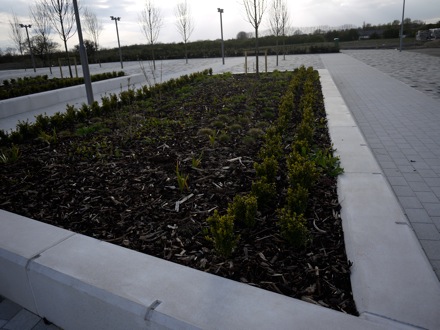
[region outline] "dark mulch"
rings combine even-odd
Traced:
[[[288,245],[279,233],[275,211],[258,214],[257,225],[252,229],[235,226],[241,237],[233,256],[228,258],[218,257],[210,241],[206,241],[207,218],[216,208],[222,215],[235,195],[250,191],[252,180],[256,178],[253,166],[262,142],[261,134],[276,118],[280,99],[287,87],[291,74],[280,74],[262,78],[260,82],[251,76],[233,76],[207,77],[170,92],[164,92],[142,102],[129,105],[104,118],[95,118],[59,133],[56,141],[48,141],[44,137],[20,146],[20,158],[15,162],[0,165],[0,208],[76,232],[251,285],[348,313],[357,315],[350,284],[350,266],[345,253],[335,178],[322,176],[312,191],[306,216],[312,239],[305,249],[295,249]],[[179,190],[176,178],[177,162],[181,173],[188,175],[189,189]],[[324,146],[331,146],[327,130],[316,132],[316,142]],[[286,188],[280,187],[280,201]],[[209,129],[214,130],[215,136],[209,137]],[[201,159],[199,166],[193,166],[196,159]]]

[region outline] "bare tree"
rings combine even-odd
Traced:
[[[49,19],[52,27],[56,30],[62,40],[64,44],[65,51],[67,58],[70,76],[73,77],[69,56],[68,48],[67,47],[67,42],[71,37],[75,35],[76,31],[75,15],[74,8],[72,0],[40,0]]]
[[[86,8],[83,13],[84,19],[84,28],[86,32],[87,33],[91,36],[94,44],[94,48],[96,52],[99,50],[99,37],[103,29],[103,25],[101,20],[98,20],[98,19],[95,13],[91,12],[88,8]],[[100,65],[101,67],[101,63],[99,63]],[[95,61],[96,63],[96,58]]]
[[[266,10],[267,6],[266,0],[243,0],[243,5],[244,5],[248,22],[254,27],[255,31],[255,41],[256,63],[256,73],[259,77],[259,62],[258,58],[259,52],[258,37],[258,31],[264,14]]]
[[[272,33],[276,38],[276,67],[279,63],[279,37],[283,37],[284,53],[284,60],[285,58],[285,45],[284,45],[287,26],[289,22],[289,14],[286,1],[284,0],[273,0],[272,5],[270,9],[270,18],[269,16],[270,29]]]
[[[141,26],[142,31],[146,37],[149,44],[150,44],[152,53],[153,70],[157,70],[156,69],[154,50],[154,45],[158,39],[161,27],[163,23],[160,10],[159,8],[154,6],[154,0],[146,0],[145,7],[139,16],[139,22]]]
[[[13,42],[19,51],[22,56],[23,54],[23,45],[25,42],[25,37],[21,28],[20,27],[20,23],[18,18],[14,11],[12,15],[12,19],[13,20],[9,19],[10,29],[10,37]]]
[[[185,1],[178,3],[176,9],[175,13],[177,21],[176,24],[178,31],[182,38],[184,43],[185,49],[185,55],[186,63],[188,63],[188,59],[187,44],[192,33],[194,29],[194,23],[191,14],[190,8],[187,3],[187,0],[183,0]]]
[[[42,58],[44,66],[46,64],[46,60],[49,60],[49,66],[51,74],[52,72],[52,68],[50,64],[50,55],[54,48],[55,43],[50,40],[51,27],[51,23],[46,13],[44,5],[40,2],[37,1],[34,5],[30,7],[30,14],[33,22],[35,37],[35,41],[39,43],[36,47],[34,43],[35,52]]]

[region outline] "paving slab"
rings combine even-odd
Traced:
[[[381,146],[371,149],[390,185],[394,188],[403,209],[410,222],[423,222],[433,224],[432,218],[440,216],[440,204],[432,196],[439,192],[436,187],[440,182],[440,177],[437,164],[440,160],[440,140],[438,130],[440,126],[440,98],[420,84],[416,86],[413,80],[440,81],[440,74],[438,68],[439,58],[422,54],[389,50],[370,50],[366,51],[345,51],[341,54],[326,54],[321,57],[360,129],[368,145]],[[438,267],[440,240],[434,239],[428,243],[423,242],[424,249],[438,278],[440,278],[440,271]],[[430,202],[426,201],[428,194],[416,194],[421,192],[429,193]],[[406,186],[405,192],[396,186]],[[421,70],[419,63],[423,63],[425,69]],[[385,161],[383,155],[390,156]]]
[[[358,127],[353,117],[347,115],[345,121],[333,120],[333,113],[339,111],[338,103],[334,100],[325,98],[325,105],[328,110],[328,125],[333,144],[336,149],[335,153],[340,157],[344,173],[338,177],[338,196],[341,206],[341,213],[347,257],[353,262],[351,280],[354,297],[358,311],[363,318],[385,322],[393,320],[398,322],[402,327],[409,326],[433,329],[440,327],[440,316],[438,312],[440,304],[440,284],[395,195],[384,174],[371,153],[364,150],[359,153],[359,149],[369,150],[366,141],[358,130],[359,135],[345,134],[348,129],[352,130]],[[334,84],[327,70],[320,70],[323,93]],[[342,113],[346,112],[345,107],[339,107]],[[414,198],[416,197],[400,197],[401,203],[403,198]],[[364,166],[365,162],[374,166]],[[416,199],[417,207],[421,203]],[[412,199],[406,203],[414,203]],[[347,149],[347,144],[352,146]]]

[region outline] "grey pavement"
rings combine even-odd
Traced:
[[[54,325],[42,319],[36,315],[24,309],[20,306],[11,301],[0,296],[0,329],[17,330],[54,330],[61,329]]]
[[[393,50],[370,50],[366,51],[347,51],[342,54],[331,54],[320,57],[331,75],[387,179],[398,199],[416,234],[436,274],[440,279],[440,103],[440,58],[411,52],[400,52]]]
[[[302,65],[328,70],[345,101],[409,220],[436,274],[440,279],[440,134],[438,129],[440,125],[440,58],[417,53],[391,50],[363,50],[361,51],[345,51],[341,54],[309,55],[288,56],[285,61],[280,60],[279,70],[290,70]],[[220,59],[191,60],[188,66],[181,60],[159,62],[161,75],[157,77],[157,81],[164,81],[181,75],[211,67],[215,73],[244,71],[244,58],[226,58],[226,65],[222,67]],[[35,322],[31,314],[8,300],[0,297],[0,329],[44,329],[40,319],[30,327],[17,327],[14,319],[25,317],[25,322]],[[32,120],[35,113],[0,119],[0,128],[5,129],[4,123],[8,120],[7,129],[12,129],[19,120]],[[129,74],[140,73],[139,62],[125,63],[125,71]],[[102,68],[93,66],[91,72],[119,70],[117,62]],[[249,72],[255,67],[254,59],[250,58],[248,64]],[[269,71],[275,69],[274,60],[272,56],[269,60]],[[18,74],[9,72],[0,72],[0,80],[5,78],[8,74]],[[63,111],[66,104],[60,104],[52,110]],[[84,104],[85,100],[76,100],[74,104]],[[260,64],[264,69],[264,62],[262,58]],[[39,113],[44,113],[48,109],[41,109]],[[45,74],[42,69],[36,74]]]

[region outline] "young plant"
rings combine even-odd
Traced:
[[[200,166],[202,159],[203,155],[203,151],[198,158],[194,157],[192,157],[192,167],[194,168],[198,168]]]
[[[240,196],[238,195],[234,197],[233,203],[229,205],[228,210],[228,214],[232,214],[236,220],[244,224],[250,228],[254,226],[256,221],[257,209],[257,199],[254,195]]]
[[[271,206],[272,203],[274,203],[277,192],[275,183],[268,182],[267,178],[263,177],[253,182],[251,189],[252,193],[257,199],[257,204],[259,209],[262,210]]]
[[[340,165],[340,157],[334,157],[331,150],[329,149],[319,150],[314,154],[313,159],[317,166],[319,171],[323,173],[332,177],[336,177],[344,172],[344,169]]]
[[[205,238],[210,241],[213,242],[215,250],[222,256],[227,257],[231,255],[237,244],[240,237],[234,233],[234,216],[229,214],[224,215],[220,216],[217,210],[215,210],[213,215],[207,219],[209,226],[209,234]]]
[[[279,166],[277,161],[274,156],[270,156],[272,157],[265,157],[261,163],[254,163],[254,168],[256,171],[256,175],[259,177],[266,177],[268,181],[272,183],[276,182],[276,178],[278,171]]]
[[[209,135],[209,139],[211,147],[214,147],[215,146],[216,138],[216,134],[211,134],[213,135]]]
[[[0,162],[5,164],[8,163],[12,163],[18,160],[20,153],[19,147],[13,144],[11,148],[8,149],[4,152],[0,152]]]
[[[306,159],[299,155],[299,159],[293,162],[288,162],[288,173],[289,183],[291,187],[296,187],[298,184],[306,189],[310,189],[318,177],[318,172],[316,168],[314,161]]]
[[[308,202],[308,198],[309,194],[307,189],[298,184],[296,187],[290,187],[288,188],[286,200],[288,209],[290,212],[298,214],[302,214],[306,212]]]
[[[42,131],[40,133],[37,139],[48,144],[49,145],[52,143],[56,143],[57,141],[57,134],[55,129],[54,127],[52,134],[47,134],[46,132]]]
[[[184,189],[190,190],[189,189],[188,183],[189,175],[185,175],[179,171],[179,162],[177,162],[176,165],[176,173],[178,186],[180,191],[183,192]]]
[[[308,228],[306,226],[306,220],[303,214],[298,214],[284,208],[280,209],[278,213],[279,219],[278,223],[281,229],[281,233],[288,243],[292,245],[293,247],[298,248],[305,246],[309,239],[310,235]]]

